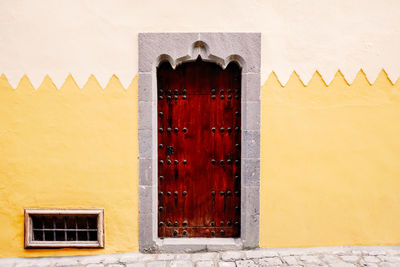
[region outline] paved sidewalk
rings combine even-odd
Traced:
[[[262,249],[239,251],[213,252],[178,254],[156,254],[126,253],[105,255],[89,256],[59,257],[31,258],[12,258],[0,259],[0,266],[5,267],[70,266],[101,267],[194,267],[235,267],[270,266],[321,266],[344,267],[364,266],[393,267],[400,267],[400,246],[349,246],[347,247],[326,247],[304,248],[282,249]]]

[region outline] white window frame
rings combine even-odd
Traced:
[[[25,240],[24,244],[26,249],[35,248],[104,248],[104,209],[25,209],[24,216],[24,232]],[[97,215],[97,241],[34,241],[33,238],[32,223],[32,219],[31,215]]]

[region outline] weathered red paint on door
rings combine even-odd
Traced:
[[[224,70],[217,64],[203,61],[199,58],[194,62],[181,63],[174,71],[168,62],[161,63],[157,70],[158,98],[158,237],[238,237],[240,233],[240,190],[241,96],[241,68],[235,63],[230,63]]]

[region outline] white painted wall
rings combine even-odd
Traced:
[[[27,73],[35,87],[40,84],[45,74],[49,74],[58,86],[62,84],[68,73],[72,73],[81,87],[92,72],[104,87],[112,74],[117,74],[124,85],[128,85],[137,73],[138,63],[137,32],[180,32],[203,31],[221,32],[256,31],[262,33],[262,83],[273,69],[281,81],[285,83],[293,70],[297,71],[306,84],[317,68],[328,83],[339,67],[351,83],[360,68],[364,69],[369,80],[373,82],[381,68],[385,68],[392,80],[396,81],[400,73],[400,0],[246,0],[203,0],[199,1],[181,0],[135,0],[85,0],[0,0],[0,73],[5,73],[14,87],[23,74]]]

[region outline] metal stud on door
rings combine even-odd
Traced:
[[[240,162],[241,120],[240,116],[241,106],[241,70],[238,64],[232,62],[224,69],[214,63],[202,61],[200,57],[194,62],[184,63],[173,69],[168,62],[161,63],[157,69],[158,103],[158,191],[158,234],[160,238],[169,237],[179,238],[186,237],[240,237]]]

